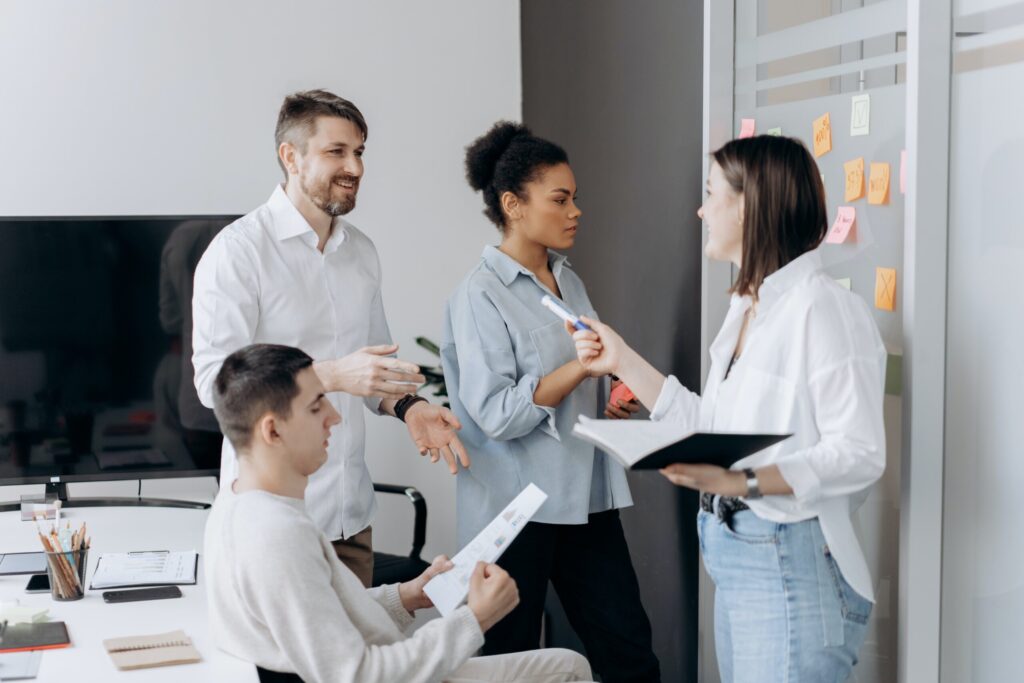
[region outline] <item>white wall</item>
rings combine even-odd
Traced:
[[[109,0],[75,3],[3,0],[0,9],[0,216],[243,214],[266,200],[279,179],[272,133],[282,96],[298,89],[325,87],[356,102],[369,121],[366,172],[357,209],[347,217],[374,238],[383,261],[385,305],[402,357],[429,364],[433,359],[412,343],[419,333],[439,339],[443,302],[496,233],[480,214],[482,205],[463,180],[462,148],[499,118],[521,118],[519,2],[486,3],[464,0],[395,3],[312,0],[286,3],[231,0]],[[454,551],[454,482],[443,467],[421,460],[404,436],[404,426],[392,419],[368,417],[367,457],[376,480],[417,485],[426,496],[430,511],[426,554]],[[404,501],[384,501],[375,526],[378,547],[407,551],[409,522]]]

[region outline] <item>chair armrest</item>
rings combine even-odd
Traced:
[[[374,492],[405,495],[410,500],[414,507],[414,529],[412,547],[409,558],[419,559],[425,542],[427,514],[427,508],[425,500],[421,493],[413,486],[373,483]]]

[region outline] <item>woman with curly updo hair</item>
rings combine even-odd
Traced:
[[[458,534],[460,545],[466,544],[531,481],[549,495],[544,504],[498,561],[518,583],[521,604],[488,633],[483,654],[500,654],[538,647],[547,585],[550,580],[597,673],[606,681],[658,681],[660,668],[652,650],[650,623],[644,610],[617,509],[633,504],[623,468],[591,445],[570,435],[579,416],[596,417],[601,404],[608,418],[627,418],[639,408],[635,402],[608,403],[608,384],[587,371],[577,358],[574,345],[562,322],[540,303],[548,295],[578,314],[597,318],[584,286],[561,252],[574,246],[582,213],[576,204],[576,181],[563,148],[534,135],[523,125],[500,121],[466,149],[466,169],[469,185],[484,196],[484,215],[500,230],[500,245],[485,247],[482,257],[447,301],[442,353],[444,371],[452,408],[464,426],[460,434],[471,455],[473,468],[457,473]]]

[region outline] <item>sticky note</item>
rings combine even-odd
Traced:
[[[893,268],[876,267],[876,272],[875,295],[875,306],[881,310],[894,311],[895,307],[896,283],[896,270]]]
[[[767,135],[776,136],[783,136],[782,127],[775,127],[767,130],[766,133]]]
[[[852,282],[851,278],[837,278],[835,281],[842,287],[847,290],[852,290]]]
[[[826,238],[826,243],[835,244],[846,242],[849,238],[853,237],[855,242],[855,230],[856,212],[854,207],[848,206],[839,206],[837,217]]]
[[[864,159],[862,157],[844,163],[845,179],[845,190],[844,201],[848,202],[862,198],[865,192],[864,171]]]
[[[870,126],[870,94],[861,94],[852,97],[851,104],[851,113],[850,136],[864,136],[869,134]]]
[[[755,119],[747,118],[743,118],[741,121],[741,128],[738,138],[748,138],[754,136],[755,132]]]
[[[907,150],[901,150],[900,159],[900,175],[899,182],[901,195],[906,193],[906,172]]]
[[[832,150],[832,143],[830,117],[829,113],[825,113],[822,117],[814,120],[813,125],[813,133],[814,153],[817,158]]]
[[[899,396],[902,392],[902,355],[889,353],[887,357],[884,394]]]
[[[872,162],[870,165],[870,175],[868,183],[869,191],[868,200],[869,204],[878,205],[889,203],[889,192],[890,166],[888,162]]]

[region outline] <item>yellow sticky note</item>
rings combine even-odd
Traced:
[[[895,311],[896,279],[896,270],[893,268],[876,267],[875,304],[876,308],[889,311]]]
[[[887,204],[889,200],[890,166],[889,162],[872,162],[870,165],[870,170],[868,202],[874,205]]]
[[[818,157],[832,150],[831,126],[829,113],[825,113],[822,117],[814,120],[813,127],[814,155]]]
[[[865,192],[864,171],[864,159],[862,157],[844,163],[845,179],[845,201],[849,202],[863,197]]]

